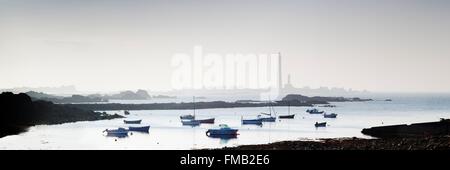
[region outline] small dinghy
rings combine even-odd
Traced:
[[[130,115],[130,112],[126,110],[124,111],[124,115]]]
[[[327,114],[326,112],[324,115],[324,118],[336,118],[337,116],[337,114],[333,113]]]
[[[116,129],[110,129],[112,130],[107,129],[102,132],[106,132],[107,134],[107,136],[118,137],[124,137],[128,136],[128,130],[127,130],[124,128],[120,128]]]
[[[150,126],[145,126],[135,127],[131,127],[131,125],[128,129],[129,131],[142,132],[148,133],[149,131]]]
[[[124,120],[124,123],[127,124],[140,124],[142,120]]]
[[[315,127],[326,127],[326,122],[322,122],[320,123],[316,122],[315,125]]]

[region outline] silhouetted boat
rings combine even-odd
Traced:
[[[200,121],[199,120],[195,120],[191,119],[189,120],[184,120],[180,121],[182,122],[182,125],[187,126],[196,126],[200,125]]]
[[[130,131],[143,132],[147,132],[148,134],[150,126],[142,126],[140,127],[129,127],[128,131],[129,130]]]
[[[102,132],[106,132],[107,134],[107,136],[120,137],[124,137],[128,136],[128,130],[124,128],[120,128],[116,129],[110,129],[112,130],[107,129]]]
[[[293,119],[295,116],[295,114],[290,114],[292,115],[280,115],[279,118],[282,119]]]
[[[282,119],[293,119],[295,116],[295,114],[290,114],[290,103],[288,103],[288,115],[280,115],[279,118]]]
[[[319,111],[319,110],[315,108],[313,109],[309,109],[305,112],[307,112],[311,114],[321,114],[325,112],[323,111]]]
[[[210,129],[206,131],[206,135],[212,137],[230,137],[238,135],[237,133],[238,129],[233,129],[229,127],[225,124],[220,124],[219,127],[220,128]]]
[[[125,109],[124,114],[125,115],[130,115],[129,111],[126,111]]]
[[[124,120],[124,123],[127,124],[140,124],[142,120]]]
[[[326,127],[326,122],[322,122],[320,123],[316,122],[315,125],[315,127]]]
[[[211,118],[209,119],[201,119],[197,120],[201,122],[199,123],[208,124],[214,124],[215,122],[215,118]]]
[[[337,116],[337,114],[333,113],[327,114],[326,112],[324,115],[324,118],[336,118]]]

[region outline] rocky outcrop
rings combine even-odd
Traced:
[[[402,137],[416,137],[435,136],[439,136],[450,135],[450,119],[442,119],[439,121],[435,122],[417,123],[409,125],[403,124],[399,125],[385,126],[374,127],[363,129],[361,133],[375,137],[383,138]]]
[[[39,100],[34,101],[26,94],[22,93],[18,94],[14,94],[10,92],[5,92],[0,95],[0,138],[7,135],[16,134],[25,131],[30,126],[44,124],[56,124],[80,121],[89,121],[107,119],[120,118],[120,115],[110,115],[103,113],[96,112],[60,105],[53,104],[52,102]]]

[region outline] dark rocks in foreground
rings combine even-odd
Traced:
[[[368,139],[352,138],[330,139],[324,139],[320,141],[289,141],[277,142],[269,144],[255,145],[246,145],[234,147],[226,147],[221,149],[228,150],[450,150],[450,136],[437,136],[435,137],[413,138],[400,138],[378,139]]]
[[[403,125],[382,126],[363,129],[361,133],[375,137],[381,138],[404,137],[416,137],[437,136],[450,135],[450,119],[441,119],[440,121],[432,122],[419,123],[415,123],[410,125],[402,124]]]
[[[117,115],[107,115],[109,114],[85,110],[66,106],[53,104],[52,102],[37,100],[39,101],[32,101],[28,95],[23,93],[18,94],[14,94],[10,92],[6,92],[1,94],[0,95],[0,137],[19,133],[25,131],[29,127],[34,125],[49,124],[57,124],[80,121],[88,121],[108,119],[119,118],[123,116]]]

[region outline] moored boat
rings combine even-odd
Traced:
[[[224,124],[220,124],[219,127],[219,128],[210,129],[206,131],[206,135],[210,137],[230,137],[239,135],[237,133],[238,129],[233,129],[228,126],[229,125]]]
[[[311,114],[322,114],[325,112],[323,111],[319,111],[319,110],[315,108],[313,109],[307,109],[309,110],[305,111]]]
[[[199,120],[195,120],[191,119],[193,120],[184,120],[180,121],[182,122],[182,125],[187,126],[196,126],[200,125],[200,121]]]
[[[280,115],[279,118],[282,119],[294,119],[295,115],[296,114],[290,114],[290,103],[288,103],[288,115]]]
[[[326,114],[328,113],[324,113],[324,118],[336,118],[337,116],[338,115],[334,113]]]
[[[148,134],[150,126],[148,126],[134,127],[130,126],[128,129],[129,131],[142,132],[147,132]]]
[[[124,115],[130,115],[130,112],[126,110],[124,111]]]
[[[315,125],[315,127],[326,127],[326,122],[319,122],[321,123],[316,122]]]
[[[262,121],[263,122],[275,122],[276,121],[276,117],[270,116],[266,116],[258,115],[258,119]]]
[[[112,130],[108,129],[107,129],[102,132],[106,132],[107,134],[107,136],[120,137],[124,137],[128,136],[128,130],[124,128],[120,128],[116,129],[110,129]]]
[[[197,120],[201,122],[199,123],[208,124],[214,124],[215,122],[215,118],[210,118],[208,119],[199,119]]]
[[[296,114],[292,114],[290,115],[280,115],[279,118],[282,119],[294,119],[295,115]]]
[[[262,120],[260,119],[242,119],[241,121],[243,125],[249,124],[258,125],[262,125]]]
[[[123,120],[125,124],[140,124],[142,120]]]

